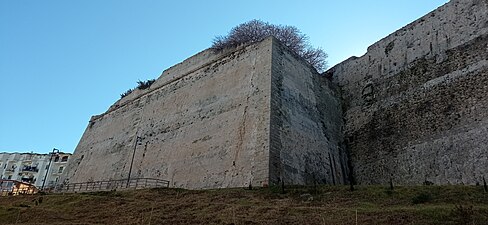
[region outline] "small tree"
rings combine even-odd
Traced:
[[[214,38],[212,49],[218,51],[227,48],[236,47],[242,44],[247,44],[259,42],[270,36],[273,36],[279,40],[283,44],[298,55],[303,58],[319,72],[323,72],[326,68],[327,64],[326,60],[328,55],[320,48],[315,48],[311,46],[306,35],[300,32],[296,27],[292,26],[275,25],[259,20],[253,20],[239,25],[231,29],[227,36],[218,36]]]

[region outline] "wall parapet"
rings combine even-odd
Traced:
[[[435,58],[442,61],[446,50],[456,47],[488,32],[488,2],[484,0],[453,0],[400,29],[368,47],[366,54],[360,57],[352,57],[343,62],[338,64],[331,69],[335,71],[335,81],[341,85],[345,85],[349,83],[357,82],[368,77],[375,78],[379,76],[389,76],[395,74],[404,69],[411,63],[417,59],[424,57]],[[353,69],[358,67],[365,68],[360,71]]]
[[[250,45],[242,45],[235,48],[225,49],[219,52],[215,52],[211,49],[207,49],[198,53],[191,57],[163,71],[158,79],[147,89],[142,90],[135,88],[133,92],[111,105],[107,111],[101,114],[95,115],[91,117],[90,122],[94,122],[102,118],[106,115],[138,100],[146,96],[153,94],[166,86],[183,78],[191,74],[200,69],[205,68],[231,55],[244,50]]]

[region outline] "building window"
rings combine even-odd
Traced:
[[[12,179],[12,175],[9,175],[7,179],[9,180]]]
[[[68,156],[63,156],[61,160],[61,162],[67,162],[68,160]]]
[[[64,168],[65,167],[59,167],[58,172],[58,173],[62,173]]]
[[[59,160],[59,156],[56,156],[54,160],[54,162],[58,162]]]

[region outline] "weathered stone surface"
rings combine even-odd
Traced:
[[[328,80],[318,78],[311,68],[286,50],[272,37],[262,42],[216,54],[208,49],[165,71],[159,79],[147,90],[137,90],[114,104],[106,113],[92,118],[74,153],[67,175],[71,183],[95,180],[127,179],[134,154],[131,177],[160,178],[170,180],[173,187],[194,188],[215,188],[252,186],[263,186],[277,182],[282,173],[272,168],[286,168],[283,175],[287,183],[304,184],[313,182],[312,176],[318,182],[343,182],[343,171],[341,149],[336,147],[342,140],[341,130],[340,105]],[[281,120],[280,126],[270,125],[270,120]],[[281,90],[279,95],[271,94],[276,88]],[[270,149],[270,145],[276,147],[278,143],[281,149]],[[280,164],[271,168],[270,161]],[[327,95],[323,99],[318,96],[322,94]]]
[[[273,48],[273,62],[271,86],[270,157],[270,180],[274,183],[279,183],[282,179],[285,184],[313,184],[314,182],[332,184],[344,184],[348,173],[347,160],[343,145],[342,129],[343,125],[341,107],[335,86],[327,79],[319,75],[304,60],[297,60],[293,54],[285,50],[283,46],[276,44]]]
[[[441,7],[369,47],[367,53],[359,58],[352,58],[332,68],[328,72],[341,87],[345,122],[345,137],[351,156],[355,180],[362,184],[376,184],[387,183],[392,176],[396,183],[409,184],[420,184],[427,181],[437,184],[473,184],[480,181],[481,177],[488,174],[488,1],[476,0],[454,0]]]

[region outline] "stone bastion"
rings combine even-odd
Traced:
[[[114,180],[131,178],[156,178],[169,180],[172,187],[198,189],[276,185],[281,183],[303,185],[316,184],[342,184],[353,182],[360,184],[384,184],[391,182],[407,185],[434,184],[477,184],[488,173],[488,0],[453,0],[370,46],[366,54],[360,57],[353,57],[333,67],[321,75],[272,37],[258,43],[217,52],[205,50],[168,69],[147,89],[135,91],[113,104],[105,113],[92,117],[76,149],[64,176],[71,183],[104,180]]]

